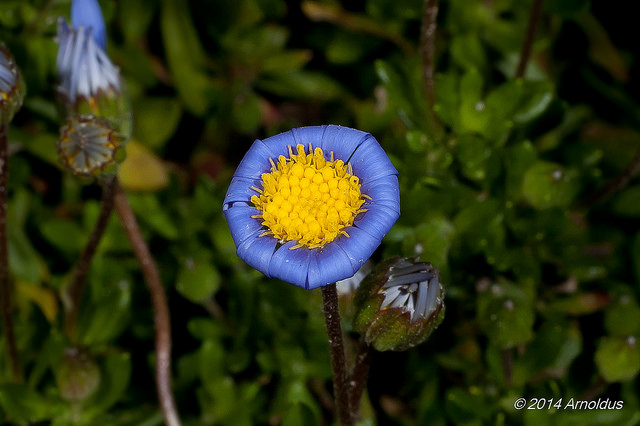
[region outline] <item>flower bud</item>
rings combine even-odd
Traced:
[[[10,53],[4,44],[0,44],[0,125],[7,125],[22,105],[25,90],[25,86],[19,71]]]
[[[86,351],[76,348],[65,348],[63,356],[56,375],[58,388],[62,397],[67,400],[77,402],[83,401],[92,395],[98,388],[101,378],[100,370],[91,356]]]
[[[365,341],[379,351],[393,350],[400,351],[408,349],[424,342],[444,318],[443,288],[439,281],[439,271],[429,263],[420,262],[416,259],[394,257],[383,262],[374,269],[361,284],[356,293],[354,303],[357,311],[354,321],[354,330],[362,334]]]
[[[124,92],[124,86],[119,70],[111,61],[103,49],[96,41],[94,35],[95,27],[69,27],[63,19],[59,19],[57,38],[59,46],[57,58],[57,69],[59,77],[61,83],[58,88],[65,116],[81,114],[90,114],[104,118],[110,121],[123,140],[128,140],[132,130],[132,118],[131,109]]]
[[[120,141],[112,125],[108,120],[91,115],[75,115],[67,118],[66,124],[61,129],[61,134],[57,144],[58,153],[60,161],[64,166],[78,176],[90,177],[110,173],[115,173],[115,166],[117,162],[122,160],[123,152],[120,148]]]

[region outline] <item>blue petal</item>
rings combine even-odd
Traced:
[[[271,169],[271,165],[268,159],[273,157],[272,153],[262,140],[256,140],[252,145],[241,161],[233,176],[249,179],[257,179],[261,180],[262,173],[268,173]],[[277,157],[273,160],[276,161]]]
[[[291,130],[291,131],[295,140],[295,145],[300,144],[304,146],[307,153],[309,144],[311,143],[313,148],[322,146],[323,136],[327,126],[310,126],[306,127],[295,128]]]
[[[71,8],[71,20],[73,28],[78,28],[82,26],[88,31],[91,27],[94,40],[104,51],[106,48],[106,30],[103,15],[99,3],[95,0],[73,0]]]
[[[373,237],[381,240],[395,223],[399,216],[400,213],[384,205],[371,205],[367,207],[368,211],[359,213],[354,221],[354,226],[365,231]],[[350,234],[349,230],[346,231]]]
[[[349,238],[343,236],[335,240],[333,244],[337,245],[343,249],[347,256],[352,266],[352,273],[344,278],[346,278],[351,276],[357,272],[360,268],[369,258],[380,244],[382,240],[373,236],[364,230],[353,226],[345,229],[345,231],[349,234]]]
[[[289,249],[298,243],[294,241],[290,241],[279,248],[275,253],[271,259],[268,272],[270,277],[277,278],[303,288],[306,288],[306,283],[310,260],[310,256],[311,250],[303,248]]]
[[[239,257],[252,267],[269,277],[269,265],[275,251],[277,240],[270,236],[259,237],[260,232],[256,232],[246,239],[243,243],[238,246],[237,253]]]
[[[308,289],[313,289],[319,287],[353,276],[355,272],[350,259],[342,248],[338,245],[334,241],[321,249],[312,250],[312,258],[309,263],[308,284]]]
[[[362,208],[368,209],[373,205],[383,205],[395,210],[399,215],[400,211],[400,196],[398,180],[396,175],[388,175],[373,181],[368,181],[362,185],[361,190],[362,193],[368,195],[372,199],[366,201]]]
[[[355,175],[359,178],[363,185],[383,177],[391,175],[398,175],[397,171],[380,145],[374,137],[368,138],[357,148],[350,161]]]
[[[261,213],[256,208],[248,206],[234,206],[224,211],[225,216],[235,244],[237,248],[248,238],[253,234],[263,230],[259,219],[250,217]]]
[[[330,152],[334,151],[334,159],[338,159],[347,162],[359,146],[368,138],[374,138],[370,134],[351,128],[333,125],[329,125],[324,132],[321,148],[323,149],[326,158],[330,159]]]
[[[288,158],[289,154],[288,147],[290,146],[294,149],[297,143],[291,130],[283,133],[267,138],[262,141],[268,149],[270,153],[269,155],[275,162],[278,158],[281,154],[282,155]]]
[[[251,188],[252,186],[261,189],[261,181],[257,179],[250,179],[238,177],[233,177],[226,194],[223,205],[223,209],[229,207],[228,204],[236,202],[244,202],[249,203],[252,196],[255,195],[259,195],[259,193]]]

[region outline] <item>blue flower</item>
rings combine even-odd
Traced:
[[[75,0],[72,4],[72,28],[61,18],[58,24],[57,40],[59,45],[57,60],[57,69],[61,82],[59,91],[73,110],[77,110],[78,101],[86,101],[90,106],[98,103],[97,96],[121,93],[121,81],[118,68],[114,66],[104,51],[106,43],[105,27],[99,5],[95,0]]]
[[[357,130],[333,125],[298,128],[263,140],[255,141],[237,168],[224,201],[223,209],[240,258],[269,277],[277,278],[307,289],[317,288],[353,276],[374,251],[400,214],[398,173],[373,135]]]

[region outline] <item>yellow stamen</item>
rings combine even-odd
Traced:
[[[252,188],[261,195],[251,196],[251,201],[262,214],[251,217],[262,219],[262,225],[268,229],[259,236],[270,235],[283,242],[292,241],[298,242],[291,249],[305,247],[318,249],[341,235],[350,237],[344,229],[352,225],[357,214],[367,210],[361,208],[368,196],[360,191],[361,186],[358,177],[353,175],[351,164],[346,164],[341,160],[334,161],[333,151],[330,155],[330,160],[326,160],[322,148],[313,148],[310,143],[306,154],[304,145],[298,144],[294,149],[288,146],[289,158],[280,155],[277,164],[270,158],[271,172],[262,175],[262,189]]]

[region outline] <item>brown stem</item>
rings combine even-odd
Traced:
[[[156,340],[156,378],[158,395],[166,426],[177,426],[181,424],[177,412],[171,387],[171,337],[169,309],[165,293],[156,264],[141,233],[136,219],[123,190],[116,179],[114,183],[114,206],[132,246],[133,250],[142,270],[145,281],[151,295],[154,317]]]
[[[601,189],[581,203],[580,202],[580,207],[589,207],[625,187],[634,177],[640,173],[640,149],[639,149],[627,168],[614,179]]]
[[[425,0],[424,5],[421,27],[420,40],[420,50],[422,62],[423,80],[423,87],[428,106],[428,119],[436,129],[439,125],[433,108],[436,102],[435,83],[434,76],[435,40],[437,25],[436,19],[438,14],[439,6],[438,0]]]
[[[362,338],[359,343],[358,351],[349,383],[349,390],[350,406],[354,416],[357,418],[359,412],[362,396],[366,383],[371,361],[370,350],[369,346]]]
[[[542,14],[543,0],[534,0],[530,13],[526,34],[521,49],[520,57],[515,76],[517,78],[522,78],[524,75],[531,55],[532,47],[536,30]]]
[[[507,386],[511,386],[513,379],[513,356],[512,349],[502,349],[501,353],[503,372],[504,381]]]
[[[0,123],[0,295],[2,306],[2,317],[8,354],[14,381],[18,382],[22,382],[22,372],[19,361],[17,346],[13,323],[11,293],[9,275],[8,246],[7,224],[8,192],[8,145],[7,128],[6,124]]]
[[[68,337],[73,341],[76,337],[78,312],[82,295],[92,260],[97,250],[100,241],[106,229],[110,215],[113,209],[113,203],[115,178],[111,178],[104,183],[102,197],[100,213],[87,243],[76,265],[70,286],[70,302],[67,314],[65,320],[65,329]]]
[[[350,426],[354,425],[354,418],[350,409],[346,376],[345,354],[339,313],[337,292],[335,283],[322,287],[322,296],[326,327],[329,341],[333,380],[334,398],[337,407],[338,417],[341,426]]]

